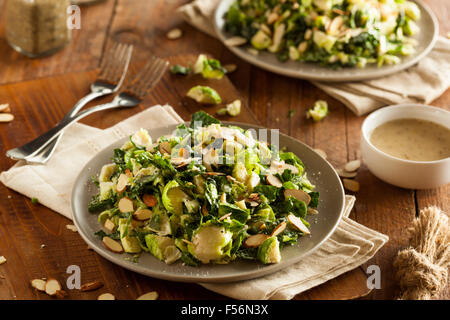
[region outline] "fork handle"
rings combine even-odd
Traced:
[[[69,111],[64,117],[63,119],[66,119],[71,118],[77,114],[85,105],[91,101],[100,97],[106,95],[113,93],[113,91],[112,90],[108,91],[102,90],[103,91],[96,92],[92,92],[87,95],[79,100]]]
[[[64,119],[54,127],[45,133],[35,139],[24,145],[20,147],[13,149],[7,151],[7,156],[13,159],[24,159],[24,154],[34,154],[42,150],[46,147],[66,128],[72,124],[85,117],[93,113],[109,109],[116,108],[121,106],[119,101],[113,100],[112,102],[94,107],[88,109],[79,113],[71,118]]]

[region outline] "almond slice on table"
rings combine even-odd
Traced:
[[[280,234],[286,229],[287,223],[283,221],[283,222],[280,223],[273,231],[271,235],[272,236],[278,236]]]
[[[225,40],[224,43],[227,47],[228,46],[232,47],[239,46],[243,45],[247,43],[247,39],[243,38],[244,37],[234,36],[236,37],[231,37]]]
[[[344,170],[348,172],[352,172],[356,171],[360,168],[361,164],[360,160],[354,160],[349,162],[344,166]]]
[[[301,220],[301,219],[292,214],[289,214],[287,218],[290,223],[295,227],[302,232],[306,234],[310,234],[310,232],[308,228],[307,228]]]
[[[13,115],[9,113],[0,113],[0,122],[10,122],[14,120],[14,115]]]
[[[97,299],[98,300],[115,300],[115,296],[110,293],[104,293],[100,295],[99,295]]]
[[[175,28],[171,30],[166,34],[167,39],[174,40],[179,38],[183,35],[182,30],[178,28]]]
[[[133,218],[139,221],[144,221],[150,219],[153,213],[152,211],[148,209],[138,208],[133,214]]]
[[[344,188],[350,191],[354,192],[358,192],[360,188],[360,183],[354,180],[344,178],[343,181]]]
[[[0,104],[0,112],[3,113],[7,113],[11,112],[11,110],[9,104]]]
[[[7,259],[3,256],[0,256],[0,265],[6,263]]]
[[[357,173],[356,171],[354,172],[347,172],[346,170],[340,169],[336,169],[336,171],[341,178],[352,178],[356,177]]]
[[[42,279],[35,279],[31,280],[31,286],[39,291],[45,291],[45,289],[46,281]]]
[[[118,242],[109,237],[103,237],[102,242],[105,247],[111,251],[115,253],[121,253],[123,252],[123,248],[121,244]]]
[[[66,227],[67,229],[73,231],[71,232],[76,232],[78,231],[75,225],[66,225]]]
[[[266,179],[267,183],[273,186],[277,186],[275,187],[281,188],[283,184],[279,178],[272,174],[268,174],[266,177]]]
[[[152,291],[144,294],[138,297],[136,300],[154,300],[158,299],[158,293],[156,291]]]
[[[298,200],[305,202],[306,205],[309,205],[311,198],[309,195],[309,194],[302,190],[290,189],[288,189],[284,191],[284,195],[286,198],[290,196],[291,196],[297,199]]]
[[[80,290],[84,292],[87,291],[91,291],[96,290],[102,287],[103,287],[104,284],[102,282],[98,281],[93,281],[86,283],[82,285],[81,284]]]
[[[124,197],[119,200],[118,207],[121,213],[133,212],[134,210],[134,206],[133,202],[130,198],[126,197]]]
[[[153,195],[148,194],[144,194],[142,199],[145,204],[149,207],[153,207],[156,206],[158,202],[156,197]]]
[[[127,184],[128,186],[129,177],[128,175],[123,173],[124,174],[120,174],[120,175],[117,182],[116,189],[118,193],[120,193],[126,190]]]
[[[56,295],[57,291],[61,291],[62,289],[61,285],[58,280],[54,279],[55,278],[51,278],[47,280],[44,287],[44,291],[49,295],[52,296]]]
[[[265,234],[258,234],[248,237],[244,242],[244,246],[249,248],[253,248],[258,247],[267,239],[269,238],[269,236]]]
[[[104,224],[105,229],[111,233],[115,231],[116,225],[109,219],[107,219]]]

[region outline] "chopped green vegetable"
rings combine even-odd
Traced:
[[[221,103],[221,98],[219,94],[213,89],[207,86],[195,86],[188,91],[187,96],[202,104],[217,104]]]
[[[181,75],[187,75],[191,72],[191,68],[189,67],[185,67],[181,65],[177,64],[175,64],[175,65],[171,67],[170,71],[172,74]]]
[[[227,114],[234,117],[239,115],[241,111],[241,104],[242,104],[240,100],[235,100],[224,108],[219,109],[216,113],[219,115],[225,115]]]
[[[267,239],[260,245],[258,249],[257,256],[260,261],[265,264],[277,263],[280,262],[281,258],[279,243],[277,237],[274,236]]]
[[[313,107],[307,111],[307,118],[311,118],[316,122],[320,121],[328,115],[328,106],[327,102],[322,100],[317,100],[319,101],[316,101]]]
[[[31,197],[31,202],[34,204],[38,204],[39,202],[39,200],[37,198],[33,197],[32,199]]]
[[[291,118],[294,116],[295,112],[296,111],[291,109],[289,112],[288,117]]]
[[[212,78],[213,79],[221,79],[227,71],[223,68],[219,60],[206,58],[208,57],[204,54],[200,54],[195,64],[194,65],[193,70],[195,74],[200,74],[206,79]]]

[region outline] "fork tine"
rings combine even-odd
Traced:
[[[168,62],[165,61],[158,58],[156,58],[152,64],[152,68],[139,83],[134,89],[136,94],[140,97],[144,97],[149,90],[152,89],[162,76],[167,68]]]
[[[153,58],[148,64],[148,70],[144,73],[141,74],[141,76],[133,88],[134,93],[139,97],[143,96],[145,91],[145,87],[149,85],[150,80],[158,69],[159,61],[155,58]]]
[[[120,82],[124,72],[123,71],[125,67],[129,62],[133,46],[131,45],[120,43],[114,43],[111,48],[105,56],[101,64],[101,70],[98,76],[98,79],[105,80],[113,84],[116,84]]]

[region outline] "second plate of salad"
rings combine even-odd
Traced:
[[[367,80],[385,76],[398,72],[413,65],[431,51],[438,36],[438,22],[433,13],[420,2],[403,0],[240,0],[222,0],[215,13],[214,24],[216,32],[221,40],[230,50],[241,58],[263,69],[286,76],[311,80],[334,82]]]

